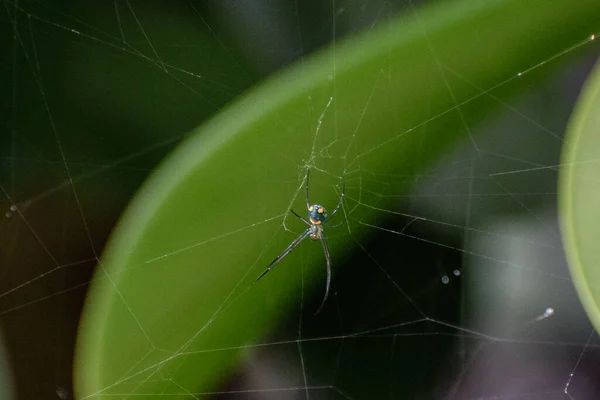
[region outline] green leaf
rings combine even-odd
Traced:
[[[597,29],[600,4],[595,1],[547,0],[453,1],[415,11],[335,46],[265,82],[214,117],[179,147],[148,180],[123,216],[106,249],[88,297],[78,342],[76,366],[76,386],[78,397],[118,394],[206,392],[223,380],[244,354],[244,345],[254,343],[274,325],[299,298],[305,286],[320,297],[324,290],[324,260],[320,246],[305,242],[256,285],[251,282],[306,226],[287,214],[291,205],[299,212],[304,209],[303,179],[311,166],[311,199],[332,209],[338,200],[340,179],[345,177],[347,200],[343,211],[349,222],[329,237],[334,270],[378,217],[366,204],[386,205],[389,201],[372,193],[385,193],[375,176],[391,175],[416,176],[462,141],[469,140],[470,129],[492,110],[503,107],[496,98],[515,94],[548,72],[553,58]],[[399,185],[390,190],[399,194]],[[534,69],[544,61],[544,69]],[[316,130],[322,113],[322,125]]]
[[[598,243],[600,239],[600,190],[598,186],[600,174],[600,165],[598,161],[600,152],[600,143],[598,139],[600,132],[600,64],[598,64],[586,83],[570,122],[562,156],[560,175],[559,196],[563,238],[571,274],[580,299],[596,330],[600,330],[600,247]]]

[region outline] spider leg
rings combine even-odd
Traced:
[[[320,312],[328,297],[331,279],[331,266],[330,255],[327,243],[324,234],[321,232],[320,238],[323,248],[325,254],[327,270],[327,274],[326,289],[324,297],[318,309],[314,315],[318,314]]]
[[[331,214],[324,222],[325,223],[326,222],[334,216],[340,208],[342,204],[345,194],[345,179],[343,179],[342,184],[342,189],[340,198],[338,203],[336,207]]]
[[[310,226],[313,225],[311,224],[306,220],[294,211],[295,210],[290,209],[290,210],[292,213],[306,224]]]
[[[295,248],[307,237],[308,237],[311,231],[312,230],[308,229],[297,238],[278,256],[268,265],[266,269],[254,282],[255,284],[259,280],[266,274],[280,261],[286,256]]]
[[[305,194],[306,200],[306,204],[308,210],[310,208],[309,197],[309,179],[310,169],[307,170],[306,179]]]

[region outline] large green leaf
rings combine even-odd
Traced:
[[[201,127],[172,154],[144,185],[120,222],[106,250],[89,295],[79,337],[76,372],[77,393],[80,397],[113,398],[113,394],[161,394],[207,391],[224,378],[243,354],[241,347],[263,336],[301,293],[302,282],[320,296],[323,292],[324,262],[320,247],[303,243],[303,250],[295,251],[257,285],[251,284],[264,268],[305,227],[294,218],[285,217],[291,204],[299,211],[304,207],[303,182],[307,167],[311,166],[311,196],[329,208],[338,201],[340,177],[346,177],[348,201],[343,211],[349,221],[330,241],[334,267],[339,265],[340,255],[352,250],[353,241],[365,235],[365,223],[376,223],[377,216],[361,205],[385,201],[370,194],[381,191],[374,176],[389,174],[416,175],[469,135],[469,129],[500,104],[489,93],[503,97],[517,92],[539,77],[534,69],[521,77],[517,74],[552,58],[598,28],[600,5],[597,1],[545,0],[505,0],[501,1],[457,1],[418,10],[329,49],[262,84]],[[318,135],[316,126],[322,112],[324,117]]]
[[[600,63],[588,79],[570,123],[562,156],[559,192],[562,228],[569,266],[579,296],[589,317],[597,330],[600,330],[600,248],[598,244],[600,239],[600,164],[599,160],[600,150]]]

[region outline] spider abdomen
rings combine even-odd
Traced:
[[[323,206],[316,204],[309,206],[308,211],[309,211],[308,216],[310,223],[314,225],[320,225],[326,220],[327,216],[327,212]]]

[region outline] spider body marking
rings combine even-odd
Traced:
[[[269,264],[265,270],[255,281],[254,284],[266,274],[280,261],[299,245],[305,238],[309,237],[313,241],[320,240],[322,244],[326,260],[327,273],[327,277],[325,294],[320,306],[315,314],[319,313],[328,297],[331,280],[331,263],[329,250],[324,233],[324,226],[337,212],[342,204],[345,191],[345,180],[343,183],[340,199],[336,207],[330,216],[324,207],[318,204],[310,204],[308,197],[309,177],[310,169],[306,177],[306,204],[308,211],[308,221],[291,209],[290,210],[293,214],[305,223],[309,227],[299,236],[278,256]]]
[[[322,225],[327,219],[327,212],[324,207],[318,204],[315,204],[308,207],[308,212],[309,210],[308,216],[309,222],[313,225]],[[315,240],[320,237],[313,237],[311,234],[311,239]]]

